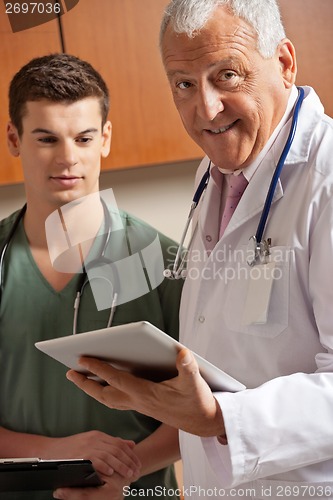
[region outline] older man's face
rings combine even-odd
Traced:
[[[259,53],[256,47],[256,32],[244,21],[231,15],[225,7],[219,6],[202,31],[193,38],[177,34],[168,26],[162,42],[162,56],[176,105],[187,132],[217,166],[232,170],[245,167],[250,164],[263,148],[284,113],[291,87],[295,77],[295,62],[292,44],[287,40],[283,41],[272,58],[264,59]]]

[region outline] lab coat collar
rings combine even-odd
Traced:
[[[301,107],[299,115],[299,122],[292,146],[285,163],[288,164],[293,164],[301,162],[307,162],[309,158],[311,139],[318,124],[322,119],[324,115],[324,108],[317,94],[311,87],[305,86],[303,88],[305,92],[305,98]]]

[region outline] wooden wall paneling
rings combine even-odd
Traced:
[[[175,108],[169,87],[160,58],[158,43],[159,23],[168,0],[99,0],[95,3],[90,0],[80,0],[78,6],[62,18],[66,51],[89,61],[100,71],[109,86],[111,95],[111,107],[110,116],[113,126],[112,148],[108,159],[103,162],[103,168],[121,168],[185,160],[202,157],[203,153],[187,135]]]
[[[76,7],[62,17],[63,26],[67,51],[90,61],[104,76],[110,88],[112,105],[110,117],[114,127],[112,150],[109,159],[104,162],[104,168],[119,168],[185,160],[202,156],[201,150],[188,138],[175,108],[160,59],[158,44],[159,25],[163,9],[169,0],[97,0],[81,0]],[[330,47],[332,38],[333,0],[279,0],[288,36],[296,46],[299,69],[297,83],[311,85],[316,89],[328,114],[333,115],[333,100],[331,96],[333,73],[333,52]],[[33,57],[61,50],[57,21],[52,21],[38,27],[13,34],[2,2],[0,4],[0,122],[1,126],[0,141],[1,161],[0,174],[0,185],[22,181],[20,162],[8,154],[5,134],[5,129],[8,118],[7,103],[8,84],[14,73],[26,62]]]
[[[324,106],[327,114],[333,117],[333,97],[332,93],[333,79],[333,52],[332,48],[333,32],[333,0],[279,0],[283,19],[288,38],[292,41],[296,49],[298,68],[297,84],[302,85],[309,85],[313,87],[319,95]]]
[[[26,63],[32,58],[53,52],[59,52],[61,47],[59,39],[57,20],[51,21],[38,27],[15,33],[13,33],[7,16],[5,12],[5,6],[3,2],[0,2],[0,106],[0,150],[1,154],[0,175],[0,185],[21,182],[23,178],[21,169],[20,160],[11,156],[8,151],[6,139],[6,128],[9,117],[8,112],[8,87],[11,80],[15,73]]]

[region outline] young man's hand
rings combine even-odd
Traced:
[[[133,441],[120,439],[99,431],[90,431],[63,438],[54,438],[49,440],[47,446],[47,453],[42,458],[51,459],[55,457],[68,458],[81,458],[90,460],[98,473],[104,475],[109,476],[116,472],[121,476],[132,481],[132,477],[138,474],[141,468],[141,464],[134,450],[135,444]]]
[[[61,500],[123,500],[124,496],[124,487],[129,485],[129,481],[123,477],[116,473],[111,476],[101,476],[102,480],[106,482],[102,486],[82,488],[58,488],[53,494],[53,498]],[[132,481],[138,480],[138,476],[133,476]]]

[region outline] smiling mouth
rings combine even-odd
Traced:
[[[206,131],[212,134],[218,135],[223,133],[227,131],[233,127],[238,121],[237,119],[236,121],[227,126],[216,129],[206,129]]]

